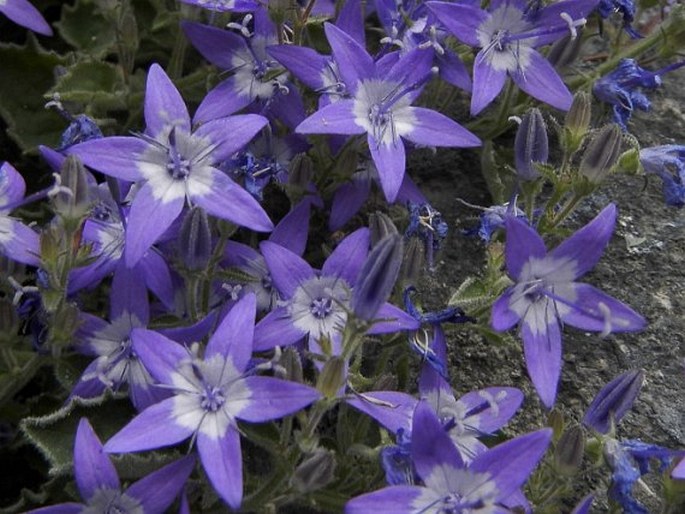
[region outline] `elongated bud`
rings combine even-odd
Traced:
[[[369,216],[369,224],[371,243],[371,248],[375,247],[378,243],[386,237],[398,233],[397,229],[388,215],[382,212],[376,211]]]
[[[417,283],[424,268],[425,260],[425,249],[421,240],[417,238],[410,238],[407,244],[404,258],[401,269],[401,280],[403,288]]]
[[[202,208],[194,207],[189,210],[184,218],[180,231],[178,243],[180,256],[189,270],[197,270],[204,269],[209,261],[212,246],[210,229],[206,213]]]
[[[611,170],[616,163],[621,152],[622,133],[621,128],[616,124],[609,124],[602,128],[598,134],[593,138],[585,152],[581,161],[579,169],[581,174],[594,184],[599,184]]]
[[[311,159],[308,155],[301,153],[296,155],[291,159],[289,167],[288,180],[289,185],[305,190],[313,178],[313,164]]]
[[[318,377],[316,387],[326,398],[334,398],[338,395],[338,391],[345,385],[346,379],[346,371],[347,366],[345,360],[337,355],[328,359]]]
[[[336,466],[336,461],[333,452],[320,448],[316,448],[313,453],[309,455],[297,466],[291,479],[291,483],[296,490],[304,494],[318,490],[329,484],[334,478],[334,474]]]
[[[580,52],[581,47],[583,43],[583,39],[580,34],[583,29],[579,29],[576,38],[569,34],[553,44],[547,56],[547,60],[557,69],[563,68],[574,62],[577,58]]]
[[[573,153],[579,149],[589,128],[591,119],[591,98],[587,93],[582,91],[575,94],[571,107],[568,112],[565,119],[563,141],[565,148],[569,153]]]
[[[536,179],[540,174],[534,167],[534,163],[538,162],[542,163],[547,162],[549,152],[547,132],[545,122],[539,109],[533,108],[523,118],[516,134],[515,141],[515,164],[518,176],[521,180],[528,181]]]
[[[398,234],[393,234],[380,241],[370,252],[360,272],[359,277],[353,288],[351,307],[357,319],[372,320],[382,305],[391,294],[398,276],[402,262],[403,248],[402,237]]]
[[[90,210],[91,204],[91,198],[87,172],[84,166],[78,157],[74,155],[69,155],[62,165],[59,176],[59,183],[55,188],[55,192],[52,196],[55,210],[63,219],[78,219],[86,216]]]
[[[583,419],[583,424],[603,434],[608,434],[615,424],[619,422],[632,406],[640,392],[644,379],[644,374],[642,370],[630,370],[618,376],[601,389],[590,405]]]
[[[575,425],[565,430],[557,444],[554,457],[557,471],[568,476],[572,476],[577,473],[581,466],[585,447],[585,435],[581,426]]]

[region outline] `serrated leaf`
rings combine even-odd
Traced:
[[[54,85],[54,69],[65,64],[65,58],[53,52],[48,52],[41,48],[33,35],[29,33],[27,44],[23,46],[11,44],[0,44],[0,60],[2,71],[0,75],[0,114],[6,121],[10,137],[25,151],[33,150],[40,144],[57,147],[62,132],[65,127],[63,119],[55,113],[45,109],[44,93]]]
[[[43,454],[50,466],[49,475],[54,476],[66,474],[71,471],[73,460],[73,447],[76,430],[79,420],[83,417],[87,417],[98,436],[103,441],[108,439],[133,417],[135,413],[128,400],[113,400],[109,393],[100,398],[90,400],[74,399],[58,410],[49,415],[38,417],[25,418],[19,426],[30,442]],[[105,408],[97,408],[105,404]]]
[[[101,58],[114,51],[116,44],[116,38],[115,27],[101,15],[97,6],[89,0],[79,0],[72,6],[67,4],[63,6],[61,20],[55,24],[62,38],[77,50],[96,58]]]
[[[42,363],[42,358],[34,352],[12,350],[8,350],[12,355],[15,364],[14,369],[8,370],[0,370],[0,406],[9,400],[29,382],[40,368]]]
[[[112,64],[95,61],[85,61],[76,64],[68,68],[64,74],[60,76],[57,82],[49,94],[58,93],[62,101],[75,102],[88,106],[88,112],[96,117],[106,114],[107,110],[122,109],[126,108],[126,88],[120,68]]]

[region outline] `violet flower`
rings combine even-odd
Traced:
[[[215,490],[231,508],[238,509],[242,500],[242,460],[237,420],[252,422],[263,422],[280,418],[298,411],[321,397],[316,390],[307,386],[269,377],[257,376],[248,367],[251,358],[256,302],[254,295],[247,295],[231,309],[209,340],[202,359],[193,347],[190,352],[182,346],[153,331],[137,329],[132,332],[134,350],[149,371],[163,386],[173,391],[173,396],[147,408],[107,442],[104,449],[108,452],[125,453],[170,446],[189,438],[196,443],[204,469]]]
[[[141,186],[133,200],[127,226],[124,256],[128,266],[134,266],[179,216],[186,202],[202,207],[209,214],[258,231],[270,231],[273,227],[266,213],[251,195],[237,185],[213,165],[227,158],[251,140],[268,123],[265,118],[252,114],[215,119],[202,125],[195,131],[191,131],[191,121],[186,107],[178,91],[159,65],[153,64],[148,73],[144,112],[147,127],[145,133],[135,137],[108,137],[91,140],[68,148],[66,152],[78,155],[85,164],[108,175],[130,181],[141,181]]]
[[[617,214],[615,205],[610,204],[588,224],[576,232],[548,253],[542,238],[522,220],[510,216],[505,223],[507,236],[505,254],[508,275],[515,283],[493,305],[491,323],[495,330],[504,331],[519,323],[524,345],[524,353],[529,374],[544,405],[551,408],[554,403],[561,369],[561,324],[565,323],[587,331],[596,331],[606,335],[613,332],[637,331],[645,326],[646,320],[626,305],[588,284],[578,283],[577,279],[592,269],[599,259],[613,232]]]
[[[409,223],[405,231],[405,238],[417,237],[423,244],[429,270],[434,271],[435,267],[434,261],[436,252],[440,250],[443,240],[447,237],[449,228],[448,224],[444,220],[441,213],[427,202],[424,202],[419,204],[409,201],[407,207],[409,215]]]
[[[103,450],[103,446],[86,418],[82,418],[78,426],[74,449],[74,472],[77,487],[85,503],[66,503],[33,510],[31,514],[82,514],[114,512],[124,514],[163,514],[181,491],[195,464],[194,457],[188,456],[171,463],[130,485],[126,490],[122,490],[120,481],[114,466]]]
[[[421,435],[412,439],[411,456],[418,476],[424,485],[395,485],[354,498],[348,502],[345,508],[345,514],[377,512],[392,512],[398,514],[417,514],[429,512],[494,512],[505,511],[503,503],[521,487],[544,453],[551,439],[551,429],[545,429],[513,439],[495,447],[480,455],[467,467],[441,423],[425,401],[420,401],[413,416],[413,433]]]
[[[621,15],[624,29],[633,39],[638,39],[642,37],[632,26],[636,11],[636,3],[632,0],[600,0],[597,9],[597,11],[601,17],[605,19],[609,18],[612,14],[617,13]]]
[[[427,6],[449,31],[465,44],[479,49],[474,65],[471,105],[471,114],[475,116],[491,103],[503,88],[507,75],[525,92],[541,101],[563,110],[568,110],[572,102],[572,96],[553,67],[536,49],[559,39],[569,32],[575,37],[577,27],[585,24],[585,18],[595,7],[599,0],[567,0],[553,3],[545,7],[533,7],[521,0],[496,0],[490,3],[487,11],[472,3],[427,2]]]
[[[40,266],[40,250],[39,235],[19,221],[8,216],[12,209],[23,202],[26,187],[24,179],[14,167],[7,162],[0,164],[0,253],[15,261],[34,266]]]
[[[661,178],[663,184],[662,188],[664,199],[667,205],[675,206],[680,208],[685,206],[685,145],[665,145],[649,148],[641,149],[639,155],[640,161],[646,173],[653,173],[657,175]]]
[[[375,62],[362,46],[346,33],[331,24],[325,24],[325,31],[341,76],[352,96],[324,107],[299,124],[295,131],[304,134],[340,134],[349,135],[366,134],[370,152],[377,169],[386,199],[394,203],[405,174],[405,149],[402,137],[418,145],[470,147],[481,145],[478,138],[455,122],[435,111],[411,105],[433,74],[431,67],[432,51],[417,48],[398,60],[389,69],[381,62]]]
[[[38,10],[27,0],[0,0],[0,12],[17,24],[40,34],[48,36],[53,35],[53,31],[47,22]]]

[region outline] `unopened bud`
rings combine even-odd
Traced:
[[[591,98],[586,92],[580,91],[575,94],[573,100],[572,104],[565,118],[563,142],[567,152],[573,153],[579,149],[588,131],[591,119]]]
[[[351,307],[356,317],[365,320],[372,320],[384,302],[386,302],[392,292],[399,273],[402,262],[403,250],[403,240],[399,234],[393,234],[380,241],[370,252],[363,265],[358,278],[353,288]]]
[[[620,155],[618,162],[619,169],[622,173],[631,174],[636,174],[640,171],[641,167],[640,162],[640,151],[636,148],[631,148]]]
[[[549,414],[547,418],[547,424],[553,431],[553,439],[558,440],[563,433],[566,425],[563,413],[557,409],[553,409]]]
[[[294,156],[290,161],[288,177],[288,184],[304,190],[307,188],[313,177],[313,164],[311,159],[308,155],[301,153]]]
[[[203,209],[195,207],[189,210],[185,216],[181,227],[178,241],[180,256],[189,270],[197,270],[204,269],[209,261],[212,247],[211,234],[208,220],[206,212]]]
[[[285,371],[285,376],[281,377],[291,382],[303,383],[303,371],[301,358],[298,352],[292,348],[288,347],[283,352],[279,363]]]
[[[620,127],[616,124],[609,124],[602,128],[598,134],[593,138],[585,152],[581,161],[579,169],[581,174],[591,182],[597,184],[601,182],[605,176],[609,173],[616,163],[620,154],[622,139],[622,132]]]
[[[557,444],[554,457],[556,465],[557,471],[568,476],[572,476],[577,473],[581,466],[585,447],[585,435],[583,429],[578,425],[572,426],[563,433]]]
[[[58,181],[60,182],[55,187],[55,192],[52,196],[55,210],[63,219],[78,219],[86,216],[91,206],[91,197],[87,172],[84,166],[78,157],[74,155],[69,155],[65,160],[61,167]]]
[[[388,215],[382,212],[376,211],[369,216],[369,227],[370,231],[371,247],[375,247],[378,243],[386,237],[398,233],[397,229]]]
[[[583,40],[583,38],[579,36],[582,30],[581,28],[575,38],[571,33],[567,35],[553,44],[547,56],[547,60],[556,68],[559,69],[566,67],[575,61],[579,55]]]
[[[318,377],[316,387],[326,398],[333,398],[337,397],[339,392],[346,382],[347,366],[345,360],[337,355],[328,359]]]
[[[583,424],[603,434],[607,434],[622,418],[632,406],[640,392],[644,378],[643,370],[630,370],[620,375],[603,387],[591,403],[583,419]]]
[[[309,455],[297,466],[291,479],[292,486],[299,492],[305,494],[321,489],[330,483],[334,478],[334,474],[336,466],[335,456],[333,452],[320,448],[316,448],[313,453]]]
[[[406,250],[401,269],[401,279],[403,288],[417,283],[424,268],[425,260],[425,249],[420,239],[416,238],[410,238],[406,246]]]
[[[534,163],[538,162],[542,163],[547,162],[549,152],[547,130],[542,114],[539,109],[533,108],[524,116],[518,128],[515,139],[515,164],[518,176],[521,180],[528,181],[536,179],[540,174],[534,167]]]

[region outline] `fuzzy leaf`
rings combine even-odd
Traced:
[[[76,49],[95,58],[100,58],[115,50],[116,40],[115,26],[101,15],[98,8],[91,0],[79,0],[72,6],[66,4],[63,6],[61,20],[55,24],[62,38]]]
[[[58,93],[63,101],[74,102],[89,106],[89,110],[97,116],[105,114],[109,110],[126,108],[126,88],[120,68],[108,63],[95,61],[87,61],[78,63],[67,69],[66,73],[60,76],[53,89],[49,93]]]

